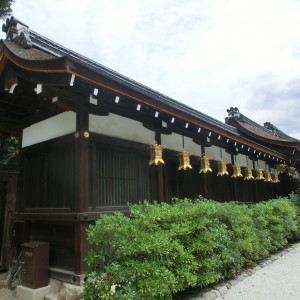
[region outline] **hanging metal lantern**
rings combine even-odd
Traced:
[[[255,180],[264,180],[265,179],[263,175],[263,169],[256,169],[255,172],[256,170],[256,175]]]
[[[265,180],[263,181],[268,182],[272,182],[273,180],[272,179],[271,172],[267,171],[265,173]]]
[[[287,170],[287,172],[289,176],[293,176],[295,171],[296,171],[296,168],[294,167],[288,167]]]
[[[148,148],[150,151],[150,158],[149,165],[156,164],[154,165],[163,164],[165,163],[162,157],[162,152],[166,147],[161,145],[155,144],[148,147]]]
[[[254,170],[251,168],[245,168],[244,171],[245,171],[245,175],[244,180],[249,180],[254,179],[252,172]]]
[[[204,153],[200,159],[200,161],[201,167],[199,173],[204,173],[204,174],[208,172],[212,172],[212,169],[210,167],[210,162],[211,158],[205,156],[205,155]]]
[[[229,175],[228,171],[227,170],[227,162],[223,161],[219,161],[218,164],[218,171],[217,176]]]
[[[285,165],[287,164],[280,164],[276,165],[276,167],[278,175],[285,172],[287,166]]]
[[[233,167],[233,175],[231,176],[232,178],[243,177],[242,173],[241,172],[241,165],[237,164],[235,164],[231,167]]]
[[[190,163],[190,159],[191,153],[189,153],[185,151],[182,152],[177,154],[179,158],[179,165],[178,170],[186,170],[187,168],[192,169],[192,167]]]
[[[279,183],[280,181],[279,180],[277,171],[274,172],[276,173],[271,173],[272,179],[272,183]]]

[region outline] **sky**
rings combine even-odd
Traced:
[[[65,0],[16,0],[12,7],[14,16],[40,34],[147,86],[223,122],[227,114],[226,110],[232,106],[239,108],[240,112],[261,125],[268,121],[291,136],[300,139],[300,0],[294,0],[123,0],[87,0],[83,1]],[[6,38],[3,32],[0,38]]]

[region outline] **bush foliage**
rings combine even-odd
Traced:
[[[130,206],[130,218],[118,212],[113,215],[105,215],[88,229],[88,238],[91,248],[86,259],[88,264],[87,280],[85,284],[84,299],[88,300],[103,299],[172,299],[173,294],[191,287],[202,287],[227,277],[231,277],[244,266],[253,264],[257,260],[282,247],[295,236],[299,224],[296,215],[296,206],[286,198],[272,200],[256,204],[249,207],[232,202],[226,203],[221,203],[200,198],[194,200],[186,199],[175,199],[172,205],[165,203],[157,203],[151,204],[147,202]]]

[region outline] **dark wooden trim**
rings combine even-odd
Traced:
[[[129,210],[129,206],[106,206],[108,207],[103,206],[96,209],[92,211],[88,211],[79,213],[71,212],[58,212],[53,211],[41,212],[42,211],[36,212],[28,212],[16,213],[14,216],[14,220],[23,221],[27,220],[30,221],[41,221],[74,222],[88,222],[93,221],[99,219],[102,214],[113,214],[118,211],[118,212],[122,212],[128,216]]]
[[[75,224],[75,274],[79,275],[85,273],[87,270],[87,264],[84,260],[88,253],[88,246],[87,235],[88,223],[82,222],[80,222]]]
[[[77,199],[75,207],[75,211],[80,212],[88,210],[89,194],[89,140],[79,139],[76,144],[76,173]]]
[[[77,285],[82,285],[86,276],[84,275],[86,274],[76,274],[73,272],[61,269],[49,267],[49,277],[55,279],[71,283]]]

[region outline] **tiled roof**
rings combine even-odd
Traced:
[[[226,131],[234,134],[239,136],[239,133],[235,127],[215,119],[188,106],[182,103],[164,95],[152,89],[116,72],[98,63],[63,46],[48,39],[29,29],[30,38],[34,47],[50,54],[57,57],[62,57],[66,56],[79,63],[84,65],[93,70],[103,75],[132,89],[150,97],[162,103],[170,106],[201,120],[213,125]],[[23,49],[23,51],[28,51],[28,49]]]
[[[240,113],[238,117],[233,117],[234,121],[238,124],[239,129],[243,128],[247,131],[252,134],[260,137],[267,140],[276,142],[291,143],[296,144],[300,143],[300,141],[285,134],[281,131],[274,127],[277,130],[273,131],[263,126],[262,126]]]

